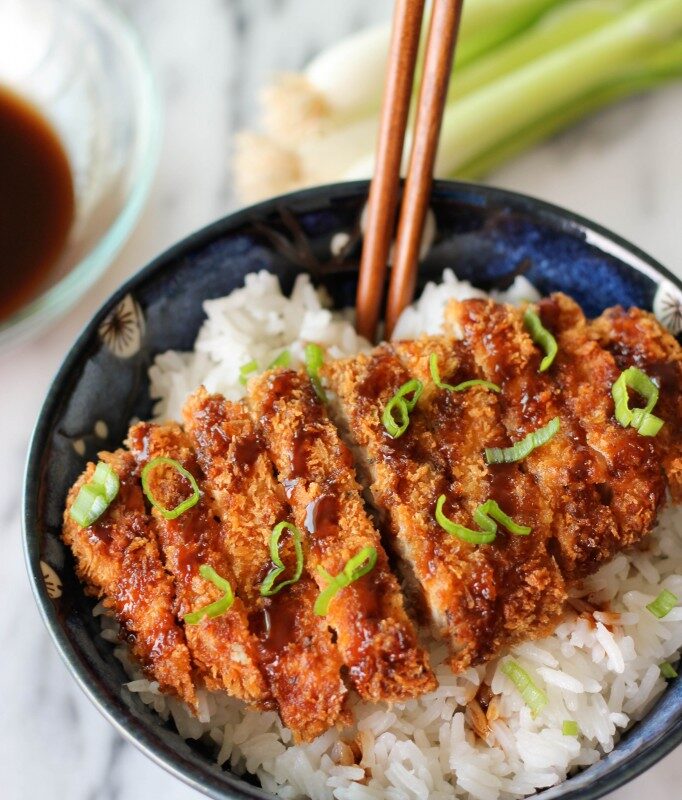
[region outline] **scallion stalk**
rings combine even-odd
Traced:
[[[515,661],[509,659],[504,661],[501,667],[502,671],[512,682],[521,695],[525,703],[529,706],[532,716],[536,717],[540,712],[548,703],[548,699],[545,693],[537,687],[529,674]]]
[[[660,619],[664,618],[677,605],[678,600],[677,596],[665,588],[659,594],[651,603],[647,604],[646,608],[657,618]]]
[[[234,594],[231,585],[228,580],[222,577],[208,564],[202,564],[199,568],[199,572],[202,577],[214,585],[223,592],[223,596],[214,602],[184,616],[184,623],[191,625],[195,625],[205,618],[215,618],[225,613],[230,609],[234,602]]]

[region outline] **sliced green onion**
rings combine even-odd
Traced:
[[[186,624],[194,625],[199,623],[204,617],[213,618],[220,616],[229,610],[234,601],[234,595],[230,582],[223,578],[208,564],[202,564],[199,568],[199,572],[202,577],[213,584],[224,593],[222,598],[194,612],[189,613],[184,616],[184,620]]]
[[[677,605],[678,599],[673,593],[666,589],[665,589],[650,603],[645,607],[656,617],[660,619],[663,618]]]
[[[164,518],[168,520],[173,520],[192,507],[199,501],[200,493],[196,480],[179,462],[173,459],[164,457],[157,457],[148,463],[144,468],[141,474],[142,486],[144,493],[152,505],[157,508]],[[169,509],[164,506],[155,498],[149,485],[149,476],[151,472],[162,465],[166,465],[172,467],[183,477],[188,481],[192,490],[192,494],[185,500],[178,504],[175,508]]]
[[[267,368],[268,370],[280,367],[289,367],[291,360],[291,356],[289,350],[283,350],[275,359],[271,361]]]
[[[562,724],[562,734],[565,736],[578,736],[579,732],[579,727],[577,722],[573,720],[564,720]]]
[[[533,681],[529,674],[516,662],[512,660],[506,660],[501,666],[502,671],[514,684],[526,704],[530,708],[532,716],[536,717],[541,710],[547,705],[548,699],[544,692],[539,689]]]
[[[523,536],[531,534],[532,528],[520,525],[512,520],[509,516],[502,511],[495,500],[489,499],[475,510],[474,515],[474,519],[481,529],[485,530],[485,526],[486,520],[489,524],[491,518],[508,530],[510,534]]]
[[[120,482],[118,475],[111,466],[103,462],[99,462],[96,467],[91,480],[81,487],[69,511],[71,518],[80,526],[84,528],[90,526],[103,514],[119,492]]]
[[[275,564],[261,584],[260,591],[261,596],[273,596],[286,586],[296,583],[302,575],[304,560],[302,546],[302,535],[298,528],[288,521],[282,521],[274,527],[271,534],[269,546],[271,560]],[[293,577],[280,583],[276,586],[273,585],[278,577],[285,571],[286,567],[279,554],[279,541],[285,529],[290,530],[293,541],[296,558],[296,567]]]
[[[398,438],[403,434],[409,425],[409,414],[415,407],[424,389],[423,383],[417,379],[412,379],[401,386],[395,393],[386,405],[382,414],[382,422],[386,430],[392,438]]]
[[[327,403],[327,397],[321,382],[319,371],[324,361],[324,351],[319,345],[312,343],[308,343],[305,347],[305,361],[307,373],[310,379],[318,399],[323,403]]]
[[[641,370],[635,367],[630,367],[623,371],[612,387],[612,395],[615,405],[615,416],[618,422],[624,427],[632,426],[637,429],[640,434],[646,436],[655,436],[664,424],[662,420],[651,413],[658,400],[659,390],[655,383]],[[647,402],[645,408],[630,409],[629,404],[628,387],[644,397]]]
[[[449,534],[469,543],[479,545],[484,544],[488,544],[494,541],[496,537],[497,526],[494,521],[486,517],[479,522],[482,529],[481,531],[475,531],[458,524],[446,517],[443,511],[443,506],[446,499],[445,495],[441,495],[437,501],[435,514],[435,518],[439,525]]]
[[[370,572],[376,564],[377,558],[376,548],[372,546],[366,546],[348,561],[340,574],[333,576],[320,566],[316,567],[318,572],[329,584],[319,595],[314,606],[314,613],[319,616],[324,616],[328,613],[330,602],[339,591]]]
[[[241,385],[246,385],[249,375],[258,370],[258,366],[257,361],[253,360],[241,366],[239,374],[239,381]]]
[[[543,326],[539,316],[536,312],[529,308],[525,311],[523,319],[524,324],[534,343],[542,347],[546,355],[542,360],[540,364],[539,371],[544,372],[551,366],[558,352],[558,346],[555,337]]]
[[[501,391],[499,386],[491,382],[479,379],[473,379],[462,382],[456,385],[452,385],[441,381],[437,360],[437,355],[433,352],[429,358],[430,374],[435,385],[439,388],[449,391],[461,392],[476,387],[482,387],[498,393]]]
[[[555,417],[549,423],[535,431],[530,433],[520,441],[507,448],[485,448],[485,457],[488,464],[510,463],[522,460],[526,457],[535,449],[547,443],[560,430],[560,417]]]
[[[660,664],[660,671],[662,676],[667,679],[672,679],[677,677],[678,673],[670,663],[665,661]]]

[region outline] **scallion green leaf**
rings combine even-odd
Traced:
[[[305,347],[305,361],[307,373],[310,379],[318,399],[323,403],[327,403],[327,397],[321,382],[319,371],[323,364],[324,360],[324,351],[319,345],[312,343],[308,343]]]
[[[677,678],[678,674],[674,667],[668,662],[664,660],[659,666],[661,674],[664,678],[668,679],[672,679]]]
[[[314,613],[319,616],[326,616],[332,599],[339,591],[370,572],[376,564],[377,554],[376,547],[368,546],[362,549],[354,556],[348,560],[341,573],[335,576],[331,575],[321,566],[317,566],[317,571],[328,583],[327,587],[319,594],[314,606]]]
[[[423,383],[415,378],[403,384],[395,393],[386,405],[382,414],[382,422],[386,430],[392,438],[398,438],[403,434],[409,425],[409,415],[416,405],[423,391]]]
[[[535,431],[530,433],[520,441],[507,448],[485,448],[485,457],[488,464],[510,463],[519,461],[525,458],[535,449],[547,443],[560,429],[560,417],[555,417],[549,423]]]
[[[562,723],[562,734],[565,736],[578,736],[579,732],[579,727],[577,722],[573,720],[564,720]]]
[[[558,352],[558,346],[555,337],[543,326],[539,316],[536,312],[529,308],[525,311],[523,319],[526,328],[534,343],[539,345],[545,351],[545,356],[540,363],[539,372],[544,372],[551,366]]]
[[[530,675],[516,662],[510,659],[503,662],[501,667],[502,671],[513,683],[526,704],[530,708],[532,716],[536,717],[541,710],[547,705],[548,699],[544,692],[539,689],[533,681]]]
[[[213,584],[224,593],[222,597],[216,601],[194,612],[190,612],[183,617],[186,624],[194,625],[199,623],[204,617],[211,618],[217,617],[227,612],[234,602],[234,595],[230,582],[223,578],[208,564],[202,564],[199,568],[199,572],[202,577]]]
[[[497,502],[493,499],[489,499],[475,510],[474,515],[474,519],[479,526],[484,529],[484,522],[490,518],[501,525],[508,530],[510,534],[523,536],[531,534],[532,528],[524,526],[517,523],[501,510]]]
[[[449,391],[460,392],[476,387],[480,387],[485,388],[497,393],[501,391],[499,386],[491,382],[479,379],[473,379],[462,382],[456,385],[445,383],[441,381],[436,354],[432,353],[429,358],[429,366],[432,379],[435,385],[439,388]]]
[[[456,537],[466,542],[477,545],[488,544],[494,541],[496,537],[497,527],[496,523],[487,517],[481,515],[480,519],[481,531],[476,531],[456,523],[449,519],[443,512],[443,507],[446,499],[446,495],[440,495],[437,501],[435,513],[435,518],[437,522],[447,533]]]
[[[662,619],[677,605],[678,599],[673,593],[666,589],[663,589],[655,600],[645,606],[655,617]]]
[[[84,528],[93,524],[106,510],[119,492],[120,482],[118,475],[111,466],[103,462],[99,462],[94,471],[91,480],[81,487],[69,511],[71,518],[80,526]]]
[[[302,547],[302,535],[298,528],[288,521],[282,521],[275,526],[272,531],[269,544],[270,556],[274,566],[263,581],[260,588],[260,595],[265,596],[273,596],[286,586],[296,583],[302,575],[304,559]],[[293,541],[296,560],[296,566],[294,574],[290,579],[283,581],[276,586],[274,584],[278,577],[285,571],[286,567],[279,554],[279,541],[285,529],[290,530]]]
[[[641,370],[635,367],[630,367],[623,371],[612,387],[612,395],[615,406],[615,416],[618,422],[624,427],[632,426],[637,429],[640,434],[646,436],[655,436],[664,424],[662,420],[651,413],[658,400],[659,390],[655,383]],[[630,409],[629,404],[628,387],[643,396],[647,402],[644,408]]]
[[[144,467],[141,476],[143,492],[150,502],[162,515],[166,520],[173,520],[198,503],[200,496],[200,492],[195,478],[176,460],[164,457],[156,457]],[[152,471],[162,466],[170,466],[189,482],[192,492],[190,496],[175,507],[171,509],[166,508],[153,494],[149,482],[149,477]]]
[[[249,375],[258,370],[258,366],[257,361],[253,360],[245,364],[240,367],[239,377],[239,381],[241,385],[246,385]]]
[[[289,366],[291,361],[291,355],[289,351],[285,349],[274,359],[270,363],[267,368],[268,370],[273,369],[280,367],[284,368]]]

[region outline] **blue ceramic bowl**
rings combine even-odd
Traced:
[[[168,250],[119,289],[96,314],[72,348],[53,383],[35,428],[25,479],[24,520],[25,554],[33,589],[45,623],[61,655],[83,690],[118,730],[155,761],[198,790],[214,798],[264,798],[270,795],[215,765],[208,750],[187,743],[134,696],[121,689],[125,676],[91,613],[93,602],[85,596],[59,535],[66,491],[89,459],[94,459],[98,450],[118,447],[132,417],[147,418],[151,415],[147,370],[156,354],[169,349],[190,349],[204,317],[202,303],[240,287],[246,274],[263,268],[277,274],[288,291],[298,273],[306,271],[327,287],[338,306],[353,304],[360,244],[359,218],[368,193],[366,182],[321,187],[273,199],[220,220]],[[446,266],[482,289],[506,286],[522,271],[542,294],[560,289],[575,298],[591,316],[616,303],[651,309],[678,336],[682,327],[682,284],[661,266],[624,240],[575,215],[530,198],[497,189],[442,181],[434,186],[432,201],[437,233],[420,269],[420,283],[439,277]],[[682,679],[677,678],[644,720],[629,731],[609,756],[559,786],[538,794],[542,799],[594,800],[640,774],[682,741]]]

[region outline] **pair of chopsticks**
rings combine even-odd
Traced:
[[[374,339],[379,317],[398,200],[403,145],[408,117],[425,3],[424,0],[396,0],[387,71],[381,114],[375,171],[370,188],[356,302],[358,332],[370,340]],[[401,312],[411,301],[414,293],[422,233],[431,189],[434,164],[461,14],[463,0],[434,0],[425,51],[422,80],[418,99],[412,146],[399,216],[385,318],[385,338],[389,338]]]

